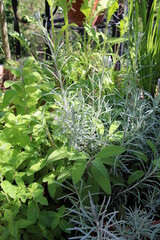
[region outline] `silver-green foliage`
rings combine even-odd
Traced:
[[[74,233],[74,237],[68,238],[72,240],[74,239],[89,240],[87,239],[104,240],[108,239],[117,240],[148,240],[146,239],[154,240],[158,240],[160,236],[160,224],[157,222],[155,222],[155,213],[148,208],[136,207],[138,206],[133,207],[125,208],[125,213],[121,216],[120,221],[118,215],[118,211],[114,210],[113,212],[113,205],[115,208],[115,204],[111,201],[111,197],[106,200],[106,198],[103,199],[100,205],[94,203],[95,195],[89,193],[82,198],[82,192],[86,190],[82,182],[78,187],[71,188],[69,187],[71,194],[64,197],[71,201],[72,207],[68,209],[68,213],[70,217],[70,221],[73,226],[70,230]],[[88,190],[89,192],[89,185]]]
[[[83,182],[80,183],[79,187],[70,188],[71,194],[65,197],[69,199],[70,200],[72,204],[72,208],[68,209],[68,213],[70,217],[70,221],[73,227],[68,230],[70,230],[74,233],[74,237],[70,237],[69,239],[72,240],[76,239],[77,240],[79,239],[84,240],[92,239],[99,240],[105,239],[116,240],[123,240],[123,238],[119,238],[119,234],[115,234],[116,225],[121,223],[122,225],[123,221],[120,221],[116,220],[117,211],[109,211],[110,199],[111,198],[106,199],[106,197],[104,197],[104,198],[101,205],[95,204],[93,199],[95,198],[94,194],[92,195],[89,191],[83,198],[82,195],[83,190],[84,191],[85,187],[83,186]],[[90,187],[88,185],[87,190],[88,190],[88,192]]]
[[[126,240],[148,240],[146,239],[154,240],[158,240],[160,236],[160,224],[152,223],[154,222],[153,218],[154,219],[152,212],[147,212],[146,209],[142,209],[136,207],[133,209],[126,209],[126,215],[122,224],[117,225],[117,229],[120,235]]]
[[[71,146],[78,150],[83,151],[94,151],[99,149],[103,146],[107,144],[107,139],[105,135],[106,134],[104,126],[109,124],[101,122],[101,118],[103,114],[109,114],[111,110],[109,104],[102,99],[98,108],[97,103],[96,96],[88,96],[86,100],[82,90],[82,89],[76,91],[76,93],[70,93],[66,92],[64,99],[59,94],[59,100],[61,101],[56,101],[57,107],[58,108],[53,116],[54,118],[54,124],[58,126],[54,134],[59,136],[64,135],[68,141]]]

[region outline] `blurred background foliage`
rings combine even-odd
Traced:
[[[32,53],[35,53],[37,49],[42,49],[44,44],[42,40],[35,34],[33,34],[37,32],[36,26],[27,20],[28,18],[32,18],[37,11],[39,11],[41,15],[41,17],[45,10],[45,1],[43,0],[35,1],[37,0],[31,0],[33,1],[27,0],[18,0],[18,14],[20,30],[20,37],[25,44],[22,44],[21,49],[22,57],[26,56],[27,52],[26,47],[23,45],[27,45],[29,46]],[[9,37],[10,46],[11,50],[12,58],[15,59],[16,57],[15,39],[14,26],[14,15],[12,7],[12,1],[10,0],[6,0],[4,1],[5,7],[6,17],[8,25]],[[0,34],[0,64],[3,64],[5,60],[4,57],[2,46],[1,36],[1,32]]]

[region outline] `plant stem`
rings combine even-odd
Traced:
[[[66,42],[67,50],[67,54],[69,51],[69,40],[68,27],[68,18],[67,11],[64,11],[64,20],[66,28],[65,32],[66,36]]]
[[[56,147],[54,145],[54,143],[49,130],[47,126],[46,129],[46,133],[52,147],[52,148]]]
[[[55,50],[56,48],[55,35],[54,21],[53,16],[53,7],[51,7],[51,23],[52,29],[53,43]]]
[[[158,166],[157,166],[150,172],[149,173],[150,169],[149,169],[147,173],[144,177],[144,178],[137,182],[132,186],[128,188],[121,192],[119,192],[115,198],[116,198],[122,194],[126,193],[132,190],[138,186],[138,185],[142,183],[149,178],[152,177],[153,174],[156,173],[156,172],[158,168]]]

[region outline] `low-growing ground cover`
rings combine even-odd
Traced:
[[[10,61],[5,65],[15,77],[14,81],[9,80],[4,82],[5,91],[0,91],[0,203],[0,235],[2,239],[47,239],[51,240],[62,239],[130,240],[159,239],[160,235],[160,182],[160,96],[153,81],[153,87],[150,92],[143,89],[143,84],[139,79],[142,73],[138,73],[142,66],[137,65],[139,54],[134,42],[130,42],[128,25],[132,23],[132,18],[127,18],[120,23],[126,26],[120,38],[111,38],[106,28],[105,34],[95,31],[89,24],[85,23],[86,38],[76,33],[71,34],[67,26],[53,34],[51,39],[45,28],[43,28],[37,15],[36,24],[41,30],[43,38],[50,48],[51,54],[51,61],[38,61],[32,56],[17,61]],[[119,44],[124,43],[124,55],[120,57],[111,51],[113,44]],[[118,7],[117,0],[106,6],[108,21]],[[121,71],[116,71],[115,66],[118,59],[121,63]],[[66,8],[62,0],[58,2],[64,12]],[[67,40],[62,34],[66,31]],[[155,60],[154,70],[158,68]]]

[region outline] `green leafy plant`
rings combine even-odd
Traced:
[[[154,95],[155,93],[159,75],[159,58],[160,50],[159,46],[160,36],[159,26],[160,10],[158,7],[158,1],[154,0],[151,6],[147,4],[147,1],[129,1],[129,7],[130,11],[129,15],[130,23],[130,33],[133,32],[134,34],[133,40],[130,39],[130,47],[134,47],[135,51],[135,54],[130,53],[135,56],[135,60],[131,63],[135,73],[136,81],[138,80],[140,87]],[[136,69],[138,65],[138,72]],[[129,52],[132,52],[131,48]]]
[[[53,185],[54,174],[49,167],[46,158],[46,151],[54,147],[49,131],[46,126],[42,122],[42,112],[41,99],[46,89],[42,82],[41,69],[33,57],[31,57],[19,62],[11,62],[9,67],[16,77],[16,81],[6,81],[5,85],[8,89],[1,95],[1,113],[0,124],[1,128],[0,133],[0,165],[1,181],[0,186],[1,190],[0,195],[1,206],[0,210],[1,218],[1,222],[0,233],[3,239],[18,239],[22,237],[26,238],[35,236],[41,239],[52,239],[54,235],[52,232],[56,227],[55,236],[61,236],[61,229],[65,231],[67,223],[63,217],[66,208],[62,205],[58,210],[49,205],[49,197],[53,196],[55,189]]]
[[[142,45],[144,38],[148,42],[152,32],[154,36],[152,43],[157,40],[157,19],[155,23],[155,28],[148,27],[140,42],[136,30],[144,26],[138,13],[143,14],[137,2],[130,2],[129,17],[120,22],[121,38],[112,39],[108,33],[108,24],[112,16],[118,7],[118,1],[101,1],[96,11],[106,10],[107,16],[107,23],[105,33],[96,32],[92,27],[89,17],[91,2],[85,1],[82,10],[86,14],[85,33],[88,39],[75,32],[71,35],[72,31],[68,23],[67,14],[71,1],[48,1],[53,11],[54,4],[61,6],[65,20],[65,26],[58,32],[54,27],[54,20],[52,15],[52,37],[48,32],[46,28],[42,26],[39,13],[36,15],[37,25],[40,29],[43,37],[51,52],[51,58],[49,62],[36,61],[33,56],[28,58],[8,62],[7,67],[15,76],[14,82],[9,80],[4,82],[5,90],[0,92],[0,235],[2,240],[15,239],[63,239],[117,239],[121,240],[138,239],[159,239],[159,211],[160,149],[160,98],[158,94],[154,97],[146,91],[137,88],[137,80],[143,71],[140,65],[142,48],[151,50],[150,54],[154,56],[153,60],[156,65],[157,44],[155,52],[149,48]],[[126,49],[128,44],[126,34],[128,28],[124,29],[126,23],[134,24],[134,41],[129,41],[132,47],[137,40],[140,48],[127,49],[125,54],[120,57],[112,52],[112,45],[123,42]],[[124,64],[121,71],[117,73],[114,66],[118,58]],[[115,80],[118,75],[121,81],[117,90]],[[152,7],[149,23],[153,23],[153,10],[155,6]],[[136,9],[136,18],[132,19],[134,6]],[[108,63],[108,56],[112,57],[112,64]],[[66,31],[66,38],[62,35]],[[140,27],[136,21],[141,22]]]

